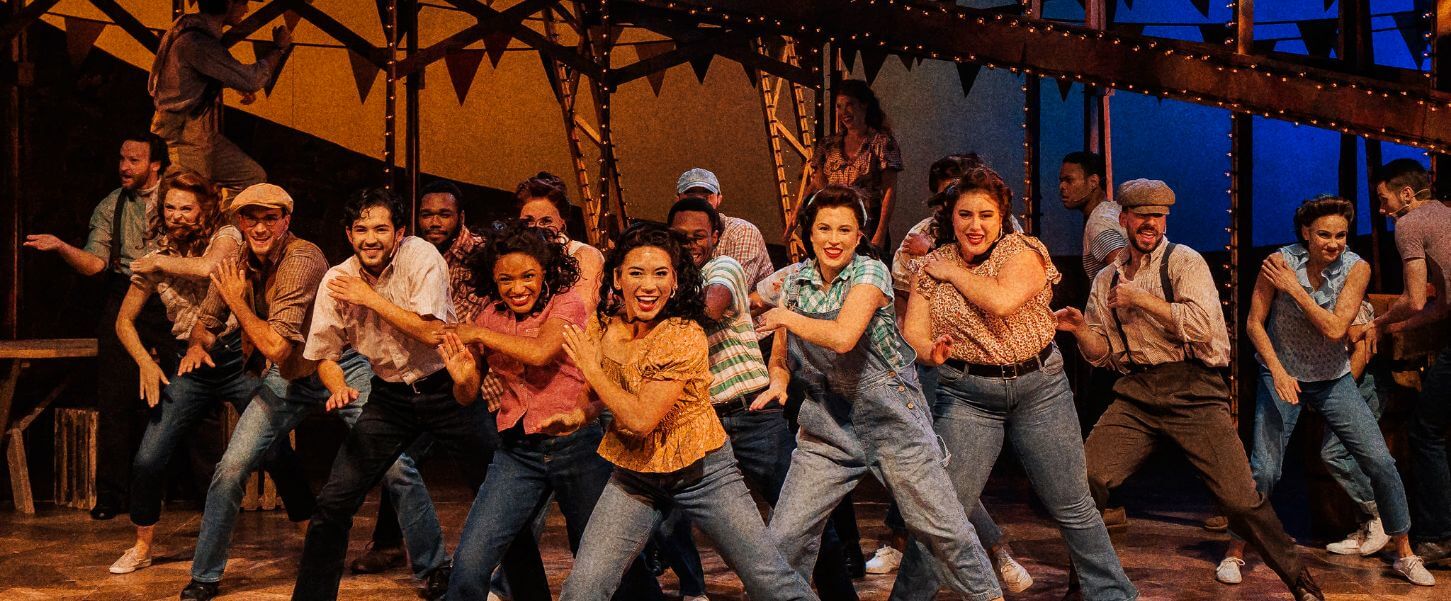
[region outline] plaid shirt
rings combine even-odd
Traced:
[[[896,326],[892,300],[894,295],[890,273],[883,262],[856,254],[851,263],[836,276],[829,287],[824,290],[822,277],[814,258],[794,264],[776,272],[758,284],[757,291],[765,303],[805,314],[817,314],[839,311],[851,289],[858,285],[869,285],[880,289],[889,301],[876,310],[864,335],[868,337],[870,350],[895,370],[904,369],[915,360],[915,354],[901,338]]]
[[[712,258],[725,256],[736,260],[744,271],[746,278],[747,290],[754,288],[759,282],[772,274],[774,270],[763,236],[755,225],[746,220],[721,214],[723,229]]]
[[[466,264],[468,258],[484,241],[483,237],[473,233],[465,226],[460,223],[460,231],[450,247],[443,255],[448,266],[451,296],[454,308],[460,323],[472,323],[484,303],[484,299],[475,294],[472,284],[474,274]]]

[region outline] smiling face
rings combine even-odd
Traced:
[[[817,261],[824,270],[837,271],[845,268],[854,258],[856,249],[863,237],[855,212],[852,208],[843,206],[822,207],[817,213],[810,230],[810,239]]]
[[[1002,215],[996,202],[985,191],[973,190],[960,196],[953,207],[952,220],[954,235],[961,251],[966,255],[977,256],[986,252],[999,238],[1002,232]]]
[[[536,197],[528,200],[521,206],[519,218],[526,225],[547,229],[556,234],[564,231],[565,225],[564,219],[555,205],[549,199]]]
[[[521,252],[514,252],[502,256],[495,262],[493,276],[499,297],[509,309],[517,314],[527,314],[533,311],[540,297],[544,279],[544,270],[539,261],[529,254]]]
[[[841,94],[835,97],[835,111],[837,123],[841,131],[865,132],[868,128],[866,117],[867,109],[865,103],[845,94]]]
[[[457,201],[450,193],[430,193],[421,197],[418,212],[418,231],[421,236],[441,250],[447,249],[459,234],[462,220]]]
[[[181,189],[171,189],[167,193],[163,202],[163,217],[167,230],[167,236],[173,241],[180,241],[189,239],[191,235],[199,229],[202,211],[201,203],[193,192]]]
[[[686,247],[695,265],[700,268],[711,258],[718,239],[718,234],[714,231],[708,214],[700,211],[683,210],[676,213],[670,225],[671,229],[684,235],[688,243]]]
[[[676,289],[676,275],[670,255],[662,248],[651,246],[642,246],[630,250],[624,257],[614,276],[619,285],[625,316],[630,321],[650,322],[658,319],[666,304]]]
[[[392,260],[393,255],[405,234],[404,230],[395,227],[389,209],[382,206],[372,206],[365,209],[347,230],[347,236],[355,255],[366,270],[374,275],[380,274]]]
[[[1125,209],[1120,215],[1120,222],[1130,236],[1130,242],[1134,249],[1143,254],[1147,254],[1155,250],[1163,238],[1166,227],[1167,214],[1141,214]]]
[[[242,208],[238,212],[238,225],[245,237],[250,250],[255,256],[264,257],[271,251],[276,243],[287,231],[290,225],[290,215],[279,208],[267,208],[251,206]]]
[[[1302,227],[1300,233],[1305,240],[1311,257],[1316,261],[1323,264],[1331,263],[1340,257],[1346,249],[1348,234],[1348,221],[1341,215],[1326,215],[1316,219],[1307,227]]]

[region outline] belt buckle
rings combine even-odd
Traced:
[[[1002,379],[1012,380],[1016,379],[1021,375],[1019,370],[1020,370],[1022,364],[1002,365]]]

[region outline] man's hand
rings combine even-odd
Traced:
[[[339,390],[333,391],[328,400],[326,406],[326,411],[333,411],[345,407],[353,402],[359,397],[360,393],[358,390],[345,386]]]
[[[554,415],[539,423],[539,428],[542,433],[552,436],[563,436],[573,433],[585,424],[587,416],[584,410],[577,408],[571,411]]]
[[[786,386],[773,383],[767,389],[757,396],[748,408],[749,411],[754,412],[763,410],[767,408],[773,403],[780,407],[784,407],[787,401],[788,397]]]
[[[1295,272],[1290,268],[1281,254],[1275,253],[1263,260],[1261,275],[1279,291],[1287,294],[1303,289]]]
[[[147,274],[160,271],[161,255],[153,253],[144,256],[132,261],[131,266],[133,273],[140,274]]]
[[[1108,307],[1116,309],[1127,309],[1139,307],[1142,299],[1149,293],[1132,282],[1128,281],[1122,281],[1110,291],[1107,300]]]
[[[291,31],[285,25],[278,25],[273,28],[272,35],[273,41],[279,51],[284,52],[289,50],[293,42]]]
[[[925,255],[932,250],[932,239],[927,235],[920,232],[915,234],[909,234],[903,246],[904,251],[909,255],[914,256],[921,256]]]
[[[153,361],[149,360],[140,365],[140,395],[146,402],[148,406],[153,408],[157,406],[161,399],[162,386],[169,385],[169,381],[159,366]]]
[[[1086,327],[1086,319],[1083,313],[1078,309],[1074,307],[1066,307],[1053,313],[1057,321],[1056,328],[1059,331],[1075,333]]]
[[[33,234],[27,236],[23,246],[46,252],[54,252],[64,247],[68,244],[55,236],[48,234]]]
[[[327,282],[328,293],[331,298],[340,302],[363,307],[371,308],[375,302],[383,299],[378,293],[360,277],[343,275],[333,278]]]
[[[229,261],[223,261],[217,265],[210,277],[212,285],[216,287],[223,301],[236,313],[237,308],[246,305],[246,297],[250,284],[243,272],[242,266],[237,263]]]
[[[191,344],[186,353],[180,362],[177,375],[181,376],[201,367],[203,365],[215,367],[213,360],[205,348],[198,344]]]

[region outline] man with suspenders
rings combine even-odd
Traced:
[[[1218,292],[1205,260],[1193,249],[1168,242],[1164,235],[1168,212],[1175,199],[1173,191],[1163,181],[1138,179],[1123,183],[1116,197],[1123,210],[1119,218],[1129,236],[1129,248],[1095,277],[1085,313],[1071,307],[1058,311],[1059,329],[1074,333],[1084,358],[1096,366],[1108,366],[1125,374],[1114,386],[1114,399],[1085,442],[1088,478],[1095,500],[1102,508],[1110,490],[1135,473],[1162,438],[1180,446],[1226,515],[1232,528],[1258,549],[1265,560],[1293,592],[1296,601],[1323,600],[1317,584],[1301,562],[1293,540],[1285,533],[1268,500],[1255,489],[1247,458],[1230,414],[1228,386],[1217,370],[1230,363],[1229,340]]]

